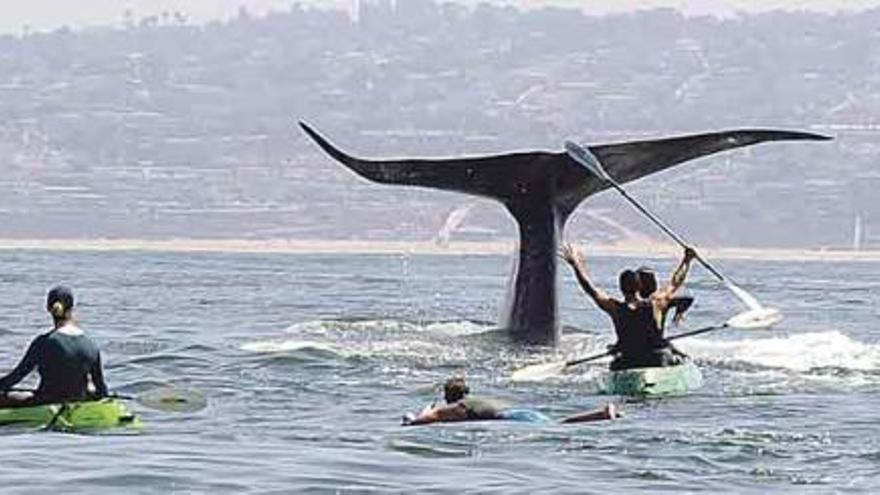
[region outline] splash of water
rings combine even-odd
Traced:
[[[271,341],[259,341],[246,343],[240,346],[240,349],[248,352],[265,353],[289,352],[298,351],[320,351],[330,353],[339,353],[335,348],[325,343],[299,340],[279,340]]]
[[[778,337],[729,341],[693,339],[681,346],[698,359],[721,365],[736,363],[743,363],[764,368],[786,369],[798,372],[808,372],[812,370],[827,368],[867,372],[880,371],[880,345],[859,342],[838,331],[814,332]]]

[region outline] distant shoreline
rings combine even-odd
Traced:
[[[239,15],[239,5],[244,5],[250,15],[258,18],[289,10],[292,2],[285,0],[264,0],[236,3],[214,0],[180,8],[167,1],[131,0],[116,8],[108,8],[93,0],[82,5],[52,5],[49,0],[37,0],[25,5],[18,5],[6,15],[7,19],[0,23],[0,34],[19,36],[24,32],[49,33],[66,27],[78,31],[100,28],[120,28],[125,26],[125,10],[131,11],[133,24],[152,18],[161,18],[162,14],[179,12],[185,15],[185,25],[203,26],[213,22],[230,22]],[[667,7],[690,17],[711,15],[717,18],[732,18],[744,13],[753,15],[773,11],[805,11],[831,15],[840,12],[859,12],[876,7],[877,0],[864,0],[859,4],[837,3],[826,0],[768,0],[750,3],[733,0],[706,0],[688,3],[675,0],[630,0],[614,2],[585,3],[574,0],[489,0],[495,7],[512,6],[521,11],[547,7],[575,9],[591,16],[618,15]],[[308,0],[302,2],[307,8],[351,12],[351,2],[344,0]],[[453,0],[457,3],[472,7],[486,0]]]
[[[273,239],[259,240],[233,239],[176,239],[156,240],[134,239],[0,239],[0,250],[93,251],[101,252],[116,251],[171,252],[186,253],[210,252],[217,253],[344,254],[477,255],[509,255],[515,247],[514,241],[494,241],[478,242],[456,241],[443,246],[431,241],[325,240],[299,240]],[[810,249],[776,248],[747,248],[726,247],[722,248],[701,248],[705,256],[717,259],[818,262],[880,262],[880,250]],[[681,250],[675,245],[660,243],[645,244],[637,243],[612,244],[583,246],[588,255],[630,257],[676,257]]]

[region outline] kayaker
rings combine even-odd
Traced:
[[[565,244],[562,249],[560,255],[572,268],[582,288],[604,312],[611,316],[618,342],[611,348],[619,354],[610,365],[613,370],[641,367],[664,366],[678,364],[680,358],[669,347],[662,334],[661,320],[655,315],[662,315],[667,312],[675,295],[684,283],[692,260],[696,253],[690,248],[685,249],[684,258],[674,272],[669,284],[662,289],[654,291],[648,301],[639,297],[640,283],[638,274],[631,270],[625,270],[619,274],[619,287],[623,296],[623,300],[614,299],[595,286],[589,279],[582,253],[573,244]]]
[[[666,322],[670,310],[675,310],[673,317],[673,322],[677,325],[683,320],[686,313],[693,303],[695,298],[689,296],[676,296],[671,299],[666,311],[656,316],[658,320],[662,336],[665,332]],[[651,300],[658,288],[657,278],[655,272],[650,268],[645,266],[641,266],[635,270],[639,280],[639,297],[644,300]]]
[[[657,320],[661,338],[664,338],[664,346],[675,355],[682,359],[689,357],[666,339],[665,341],[665,335],[666,323],[669,312],[674,309],[673,321],[676,325],[680,324],[689,308],[693,305],[694,298],[689,296],[675,296],[670,300],[667,309],[658,313],[655,311],[655,319]],[[642,300],[651,301],[657,292],[658,286],[655,272],[646,266],[642,266],[636,269],[636,273],[639,279],[639,296]]]
[[[7,394],[0,398],[0,404],[5,405],[24,403],[42,403],[73,399],[95,398],[107,396],[108,392],[103,376],[100,352],[98,348],[77,325],[73,318],[74,295],[68,287],[58,286],[48,291],[46,308],[53,318],[54,326],[52,330],[35,338],[31,343],[23,358],[13,371],[0,379],[0,390]],[[10,389],[20,382],[34,369],[40,374],[40,382],[34,394],[18,393],[10,393]],[[90,380],[93,388],[89,387]]]
[[[411,426],[442,422],[453,422],[491,420],[504,420],[537,423],[550,423],[554,421],[550,418],[537,410],[518,408],[508,408],[496,401],[488,398],[470,395],[470,390],[464,379],[460,377],[452,377],[444,383],[444,404],[429,406],[418,415],[406,414],[401,422],[405,426]],[[610,403],[601,409],[586,412],[563,418],[559,423],[574,423],[616,419],[619,415],[614,405]]]

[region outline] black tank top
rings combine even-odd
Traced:
[[[638,301],[633,308],[624,302],[617,302],[613,317],[613,321],[618,341],[617,346],[623,356],[644,356],[664,345],[661,330],[655,317],[652,303],[648,301]]]

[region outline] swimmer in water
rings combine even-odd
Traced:
[[[504,420],[537,423],[551,423],[555,421],[537,410],[518,408],[508,408],[489,398],[470,395],[470,389],[463,377],[452,377],[444,383],[444,404],[428,407],[418,415],[407,414],[403,418],[402,425],[407,426],[423,425],[432,423],[492,420]],[[616,419],[621,416],[613,404],[609,403],[604,408],[581,413],[561,419],[559,423],[577,423]]]

